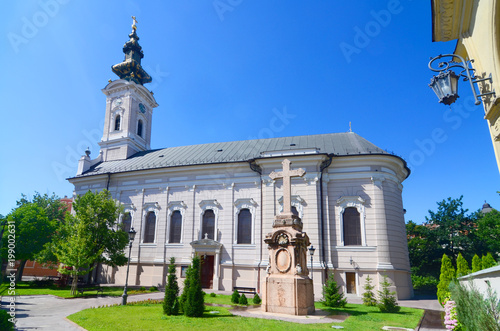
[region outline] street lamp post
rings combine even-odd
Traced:
[[[132,227],[128,233],[129,237],[129,250],[126,275],[126,280],[122,297],[122,305],[126,305],[127,304],[127,300],[128,294],[127,295],[128,276],[129,272],[130,260],[132,244],[134,240],[136,233],[136,232],[133,227]]]
[[[311,280],[313,280],[313,257],[315,250],[315,249],[311,244],[311,248],[310,246],[309,251],[311,259]]]

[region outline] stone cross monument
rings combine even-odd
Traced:
[[[290,170],[290,160],[286,159],[282,162],[284,171],[272,172],[269,176],[274,180],[283,178],[283,212],[275,216],[272,232],[266,235],[264,242],[268,244],[269,256],[269,265],[266,277],[262,286],[262,294],[263,298],[262,309],[267,312],[280,313],[295,315],[305,315],[315,313],[314,303],[313,284],[307,268],[307,248],[310,244],[307,234],[302,231],[302,220],[291,212],[291,177],[302,177],[306,172],[302,169]]]

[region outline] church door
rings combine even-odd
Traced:
[[[201,284],[202,288],[206,288],[211,289],[213,284],[214,261],[214,255],[204,255],[206,256],[201,256]]]
[[[346,275],[346,292],[352,294],[356,294],[356,274],[351,272],[347,272]]]

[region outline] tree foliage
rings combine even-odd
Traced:
[[[398,313],[401,308],[397,302],[396,296],[396,292],[390,290],[391,283],[389,281],[387,275],[383,275],[383,279],[381,283],[380,283],[382,290],[378,291],[379,299],[378,307],[381,312],[386,313]]]
[[[164,300],[163,305],[164,314],[169,315],[177,315],[179,311],[179,301],[178,303],[179,288],[177,280],[175,262],[175,258],[171,256],[170,263],[168,269],[168,273],[167,284],[165,290],[165,296]]]
[[[190,317],[202,317],[204,310],[204,294],[201,287],[200,274],[200,259],[197,255],[192,259],[192,263],[188,269],[186,275],[186,280],[184,285],[183,293],[181,297],[182,307],[184,315]]]
[[[442,305],[446,297],[449,297],[449,283],[455,279],[455,268],[453,267],[451,259],[445,253],[442,258],[441,269],[440,280],[437,287],[437,294],[438,300]]]
[[[56,195],[49,196],[48,194],[41,195],[37,191],[31,200],[27,196],[23,194],[17,202],[17,207],[10,212],[5,218],[11,226],[1,234],[5,238],[2,242],[2,258],[4,262],[8,256],[8,242],[9,236],[14,237],[16,244],[14,258],[20,261],[20,265],[16,274],[17,281],[21,280],[25,264],[27,260],[40,260],[40,257],[46,255],[52,256],[50,247],[52,240],[57,228],[64,218],[65,206]],[[52,257],[51,261],[55,260]]]
[[[363,286],[364,291],[362,301],[363,299],[363,304],[367,306],[375,306],[377,305],[377,301],[375,297],[375,295],[373,291],[375,287],[371,282],[372,279],[368,275]]]
[[[481,262],[482,262],[482,269],[485,269],[493,267],[497,265],[497,264],[491,253],[487,253],[487,255],[483,255]]]
[[[406,229],[408,241],[408,245],[409,257],[412,270],[412,274],[423,276],[431,276],[436,278],[439,276],[440,260],[443,253],[432,227],[425,225],[417,225],[414,221],[409,221],[406,225]]]
[[[337,286],[337,282],[334,279],[334,273],[331,273],[328,278],[325,285],[323,287],[323,302],[326,306],[331,307],[345,307],[347,301],[343,293],[339,291],[341,286]]]
[[[469,274],[469,267],[467,261],[463,257],[461,253],[460,252],[457,258],[457,265],[456,276],[457,278]]]
[[[479,271],[483,269],[482,264],[481,258],[476,254],[475,254],[472,260],[472,271],[473,273]]]
[[[496,256],[500,251],[500,212],[496,210],[493,210],[485,214],[478,213],[477,224],[477,236],[479,239],[477,244],[476,254],[484,254],[488,252],[494,253]]]

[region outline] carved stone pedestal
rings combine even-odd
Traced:
[[[305,315],[315,313],[314,303],[313,284],[309,276],[309,272],[307,268],[307,248],[310,244],[309,239],[306,233],[302,231],[302,223],[299,217],[292,214],[282,214],[275,217],[273,225],[273,231],[267,235],[264,241],[268,244],[270,264],[267,273],[268,273],[262,285],[262,309],[267,312],[280,313],[296,315]]]

